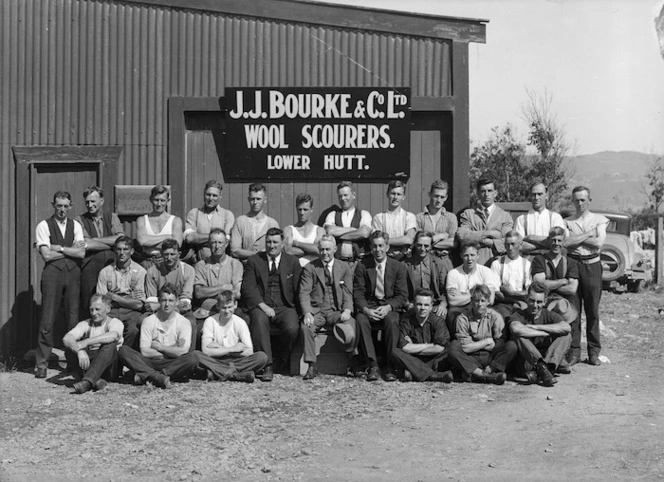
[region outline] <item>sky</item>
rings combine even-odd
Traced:
[[[663,0],[408,0],[326,0],[326,2],[408,11],[447,16],[488,19],[486,44],[471,43],[469,48],[470,80],[470,135],[472,144],[484,142],[490,135],[492,127],[512,124],[524,139],[527,133],[527,127],[521,110],[527,99],[527,90],[543,96],[546,91],[552,95],[552,110],[565,130],[577,156],[603,151],[633,151],[664,154],[664,60],[660,54],[654,19],[661,9]]]

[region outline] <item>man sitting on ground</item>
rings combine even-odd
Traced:
[[[94,388],[102,390],[115,375],[113,367],[117,358],[117,350],[122,344],[124,326],[120,320],[108,316],[111,309],[111,302],[108,297],[98,294],[93,294],[90,300],[90,318],[80,322],[64,336],[63,341],[66,349],[77,355],[80,370],[84,372],[82,379],[74,385],[75,393],[82,394]]]
[[[263,351],[254,352],[249,329],[245,321],[233,313],[237,307],[237,303],[232,292],[224,289],[218,296],[218,314],[209,317],[204,321],[201,344],[203,354],[213,358],[215,362],[214,371],[208,368],[207,373],[208,380],[220,379],[225,380],[241,381],[252,383],[255,378],[254,372],[263,368],[267,360],[267,355]],[[224,373],[221,378],[218,373]]]
[[[513,360],[517,353],[517,347],[514,341],[505,341],[505,324],[501,315],[489,307],[491,291],[486,285],[480,284],[471,289],[471,309],[465,313],[459,314],[456,319],[456,339],[450,345],[448,352],[449,363],[462,370],[465,377],[475,382],[502,385],[506,379],[505,372],[509,363]]]
[[[500,289],[496,291],[493,309],[499,313],[505,320],[514,310],[515,303],[525,303],[528,288],[532,282],[531,275],[531,262],[520,254],[522,243],[521,235],[517,232],[513,230],[506,233],[504,244],[505,244],[506,254],[495,259],[491,265],[491,269],[500,277]]]
[[[171,378],[185,379],[190,377],[199,365],[199,352],[195,351],[190,353],[191,337],[191,325],[189,321],[177,312],[177,290],[171,284],[167,283],[159,289],[159,310],[145,319],[141,325],[140,348],[140,353],[127,346],[122,346],[118,352],[120,361],[135,373],[134,383],[140,385],[149,381],[161,388],[169,388],[171,384]]]
[[[406,317],[401,319],[400,326],[400,335],[397,347],[392,351],[390,356],[394,365],[404,371],[404,381],[438,381],[449,383],[453,380],[452,373],[448,371],[439,371],[447,355],[447,348],[450,338],[447,327],[443,318],[432,312],[433,304],[433,294],[431,290],[424,288],[419,288],[414,295],[414,310],[408,313]]]
[[[518,371],[530,380],[536,380],[544,386],[551,387],[557,381],[552,374],[556,372],[566,374],[571,373],[565,358],[571,344],[571,326],[557,314],[545,309],[548,292],[546,286],[539,282],[533,282],[528,290],[527,309],[515,312],[510,318],[509,328],[513,339],[517,344],[519,355]],[[537,374],[532,373],[533,368]]]
[[[344,345],[347,352],[352,352],[357,346],[357,332],[356,321],[351,315],[353,304],[352,291],[353,273],[348,264],[343,261],[334,258],[337,248],[335,238],[331,235],[325,233],[318,243],[319,258],[306,265],[302,271],[299,289],[299,300],[304,316],[301,328],[304,344],[304,361],[310,365],[304,376],[304,380],[312,379],[317,375],[315,345],[316,334],[326,328],[332,328],[336,338]]]

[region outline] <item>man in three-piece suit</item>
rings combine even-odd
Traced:
[[[379,375],[375,349],[372,339],[372,329],[382,329],[388,360],[387,368],[384,375],[385,381],[396,381],[396,376],[391,366],[390,355],[397,345],[399,334],[399,312],[404,306],[408,298],[407,276],[405,267],[402,263],[386,256],[389,249],[389,235],[381,231],[374,231],[369,238],[372,256],[364,259],[356,268],[354,278],[354,300],[357,324],[361,333],[359,346],[362,354],[368,359],[369,369],[367,376],[367,381],[374,381],[378,379]]]
[[[324,234],[318,242],[319,258],[311,262],[304,267],[301,275],[299,296],[300,304],[304,317],[301,329],[304,342],[304,361],[310,365],[303,379],[307,380],[312,379],[317,375],[316,364],[315,341],[316,333],[326,328],[332,328],[335,336],[341,343],[345,345],[346,351],[352,351],[357,347],[356,326],[356,321],[351,315],[353,303],[352,294],[352,271],[348,264],[334,257],[337,248],[335,239],[332,235]]]
[[[273,381],[273,355],[270,334],[279,334],[279,345],[275,351],[278,356],[277,360],[284,364],[289,358],[292,344],[296,340],[299,328],[298,315],[296,308],[296,296],[301,270],[298,258],[283,252],[284,244],[283,230],[271,227],[266,234],[266,251],[258,253],[249,257],[245,266],[241,291],[242,298],[249,313],[251,337],[255,350],[266,352],[268,359],[261,381]]]

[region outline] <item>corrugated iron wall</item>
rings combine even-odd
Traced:
[[[411,86],[413,96],[446,96],[451,94],[451,44],[447,41],[403,37],[263,20],[114,2],[75,0],[1,0],[0,5],[0,176],[1,190],[0,271],[5,282],[0,285],[0,331],[0,353],[7,351],[11,336],[2,325],[11,317],[15,294],[15,226],[17,222],[14,206],[15,176],[11,145],[123,145],[125,150],[119,164],[118,183],[125,184],[167,183],[166,161],[168,97],[223,96],[225,86]]]

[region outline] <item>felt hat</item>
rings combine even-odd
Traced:
[[[335,324],[332,331],[335,337],[340,343],[344,345],[347,352],[351,352],[355,350],[357,346],[358,340],[356,336],[356,332],[355,319],[348,320],[350,321]]]
[[[194,317],[198,319],[203,319],[209,317],[217,302],[215,299],[206,299],[198,309],[194,311]]]

